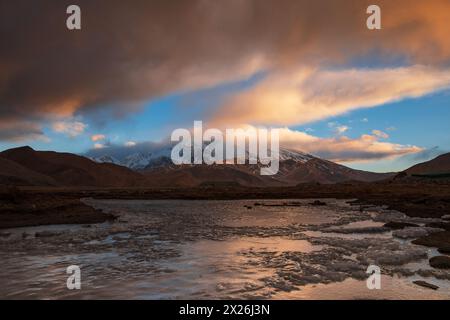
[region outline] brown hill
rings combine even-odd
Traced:
[[[418,164],[413,166],[404,172],[408,175],[441,175],[450,174],[450,153],[446,153],[435,158],[429,161]]]
[[[249,186],[267,186],[267,181],[262,176],[252,174],[245,165],[184,165],[182,166],[168,166],[155,168],[142,171],[147,178],[148,184],[152,186],[171,187],[189,187],[208,184],[210,185],[223,184]]]
[[[372,182],[387,179],[394,175],[391,173],[377,173],[352,169],[342,165],[329,161],[317,158],[314,158],[301,165],[289,163],[283,163],[280,165],[285,167],[289,166],[289,168],[283,168],[287,173],[279,179],[290,184],[306,183],[315,182],[326,184],[339,183],[347,181],[353,181]]]
[[[2,176],[7,178],[6,180],[20,185],[26,182],[35,185],[82,186],[109,187],[124,187],[141,185],[144,179],[142,175],[127,168],[109,163],[97,163],[87,158],[69,153],[61,153],[49,151],[36,151],[29,147],[21,147],[4,151],[0,153],[0,157],[3,163],[13,169],[8,176],[4,172]],[[2,171],[10,171],[6,169]]]
[[[53,179],[47,176],[34,171],[30,170],[19,164],[4,158],[0,158],[0,185],[17,185],[28,186],[32,185],[49,186],[55,186],[59,184]]]

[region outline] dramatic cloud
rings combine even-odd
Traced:
[[[215,123],[227,125],[240,124],[274,124],[283,125],[302,124],[338,115],[359,108],[367,108],[406,98],[419,97],[446,88],[450,88],[450,69],[437,69],[432,67],[418,66],[381,69],[354,69],[329,71],[325,70],[307,70],[303,69],[293,72],[286,72],[270,76],[252,88],[229,99],[216,114],[214,119]]]
[[[346,162],[375,160],[399,157],[399,156],[421,152],[423,149],[416,146],[404,145],[386,142],[380,142],[378,136],[374,135],[363,135],[356,139],[352,139],[345,136],[334,137],[330,138],[322,138],[310,135],[304,132],[292,130],[288,128],[280,128],[280,145],[297,150],[310,153],[326,159],[338,162]]]
[[[38,0],[1,1],[0,8],[0,120],[15,122],[31,121],[38,124],[53,117],[69,117],[95,108],[114,107],[125,113],[133,112],[142,101],[169,93],[195,89],[244,78],[261,71],[278,74],[262,85],[277,87],[265,99],[273,99],[290,114],[302,111],[294,107],[299,98],[290,81],[296,82],[296,75],[282,77],[289,87],[284,93],[277,83],[278,75],[299,67],[336,66],[351,62],[352,58],[375,54],[382,60],[400,57],[409,64],[420,64],[428,66],[442,66],[448,63],[450,57],[449,22],[450,2],[446,0],[377,0],[382,9],[383,30],[370,32],[365,26],[367,1],[343,0],[299,0],[159,1],[135,0],[131,3],[119,0],[77,0],[82,12],[82,31],[68,31],[65,26],[66,10],[71,1]],[[320,116],[331,116],[327,112],[332,101],[316,100],[317,92],[306,91],[300,98],[305,105],[322,107],[315,116],[310,115],[305,118],[315,119]],[[35,128],[17,133],[12,129],[0,131],[0,139],[7,139],[35,133]],[[373,91],[369,104],[383,102],[379,92],[368,87],[367,91]],[[346,87],[335,92],[340,101],[348,88],[350,97],[359,96],[350,88]],[[420,81],[420,73],[404,74],[411,81]],[[327,75],[319,73],[319,77],[334,83],[333,72]],[[409,95],[393,89],[392,95],[400,98]],[[325,82],[326,99],[334,98]],[[435,88],[425,76],[427,92]],[[304,121],[303,117],[296,115],[294,121]],[[276,116],[277,124],[286,122]],[[366,100],[353,102],[355,107]],[[246,118],[238,111],[239,119]],[[248,98],[246,102],[259,101]],[[268,119],[257,117],[261,122]],[[311,79],[316,83],[322,79]],[[368,96],[359,91],[360,96]]]
[[[1,121],[0,124],[0,135],[4,140],[8,140],[14,142],[21,142],[35,140],[47,142],[51,140],[44,135],[39,125],[35,123],[26,121],[13,122]]]

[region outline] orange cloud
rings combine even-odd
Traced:
[[[425,1],[415,0],[406,2],[404,1],[391,1],[387,0],[382,2],[382,13],[383,28],[385,29],[387,36],[378,39],[380,47],[384,47],[411,57],[416,61],[427,63],[431,61],[444,61],[448,59],[450,55],[450,21],[449,17],[450,7],[450,1],[446,0],[439,0]]]
[[[343,136],[328,138],[322,138],[310,135],[304,132],[292,130],[288,128],[281,128],[279,132],[280,134],[280,145],[284,147],[310,153],[326,159],[338,162],[344,162],[365,161],[394,158],[402,155],[416,153],[424,150],[419,147],[411,145],[404,145],[393,143],[379,141],[379,137],[375,135],[363,135],[358,138],[354,139]]]
[[[270,76],[252,88],[233,97],[229,98],[214,116],[213,121],[214,125],[230,125],[247,123],[254,124],[285,125],[302,124],[340,115],[346,112],[360,108],[368,108],[403,99],[419,97],[446,88],[450,88],[450,69],[440,69],[417,65],[408,67],[377,69],[353,69],[339,70],[303,69],[275,74]]]
[[[53,123],[52,127],[55,132],[67,134],[70,137],[75,137],[83,133],[87,125],[79,121],[60,121]]]
[[[96,134],[91,136],[91,141],[95,142],[103,140],[107,137],[106,136],[102,134]]]

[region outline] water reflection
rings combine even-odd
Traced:
[[[0,258],[2,265],[0,272],[0,297],[4,298],[97,299],[119,298],[128,299],[196,299],[219,298],[244,299],[357,299],[450,298],[449,274],[445,273],[425,278],[418,276],[420,270],[430,270],[426,257],[429,249],[413,245],[409,241],[393,239],[391,231],[383,229],[383,223],[371,220],[379,214],[389,214],[378,207],[363,212],[346,204],[345,200],[326,199],[327,205],[319,207],[309,205],[312,200],[299,200],[290,205],[288,200],[190,201],[141,201],[87,200],[97,207],[120,215],[118,222],[85,226],[61,225],[7,230],[11,235],[0,240]],[[372,262],[380,263],[384,273],[382,290],[372,291],[365,286],[365,268]],[[66,287],[66,267],[73,264],[80,265],[82,272],[82,290],[69,292]],[[411,282],[420,279],[438,284],[440,289],[432,292]],[[43,231],[45,236],[35,236]],[[23,239],[23,232],[29,235]]]

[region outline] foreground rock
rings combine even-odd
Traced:
[[[402,222],[391,221],[385,224],[384,223],[384,227],[396,230],[403,229],[407,227],[419,227],[419,225],[413,223],[403,222]]]
[[[450,254],[450,246],[446,246],[438,248],[438,252],[440,252],[442,254]]]
[[[392,233],[394,237],[395,237],[403,239],[408,239],[413,238],[422,237],[438,232],[442,231],[442,229],[433,228],[427,227],[409,227],[399,230],[397,230]]]
[[[450,231],[450,223],[448,222],[432,222],[425,225],[428,227],[437,228],[438,228],[446,230],[446,231]]]
[[[432,257],[429,261],[430,265],[435,268],[440,269],[450,269],[450,257],[446,256],[435,256],[437,257]]]
[[[371,227],[359,227],[355,228],[331,227],[323,230],[324,233],[332,233],[351,234],[364,234],[383,233],[389,231],[389,229],[382,226],[381,227],[373,226]]]
[[[441,231],[443,232],[438,232],[430,234],[426,236],[423,236],[411,242],[414,244],[426,246],[431,247],[443,248],[447,248],[450,247],[450,231]]]
[[[99,223],[116,218],[114,216],[93,208],[80,201],[79,197],[67,195],[60,195],[48,193],[42,194],[25,193],[18,190],[0,193],[0,229],[8,228],[43,225],[58,224],[74,224]]]
[[[439,287],[433,284],[431,284],[427,282],[420,280],[416,280],[418,281],[413,281],[414,284],[427,288],[434,290],[440,289],[439,288]]]
[[[57,236],[61,234],[61,232],[44,231],[40,231],[42,232],[37,232],[35,233],[35,237],[41,237],[41,238]]]
[[[318,200],[313,201],[315,202],[310,203],[310,205],[315,206],[325,206],[327,205],[326,202],[325,202]]]

